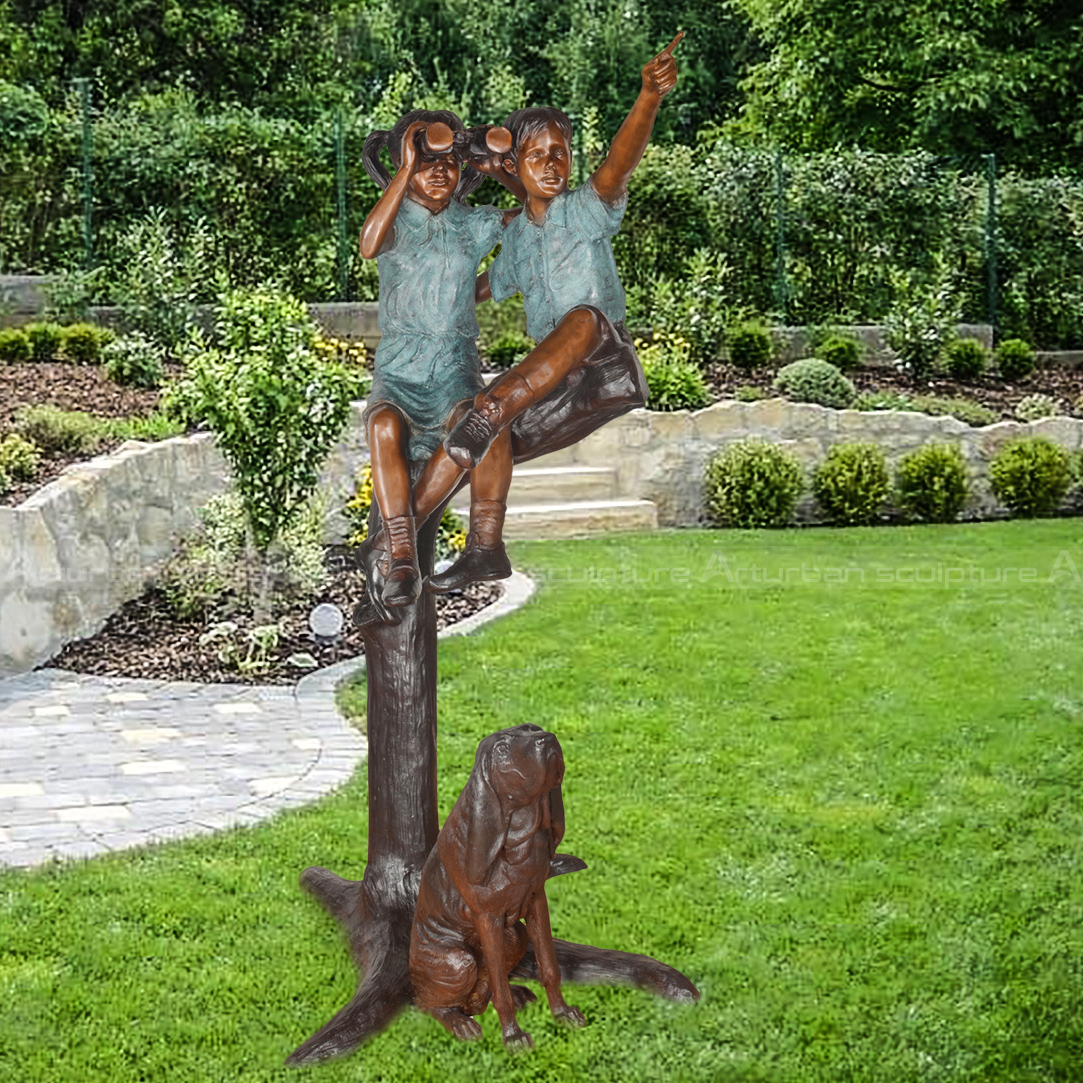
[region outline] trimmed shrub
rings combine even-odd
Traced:
[[[874,521],[889,492],[890,480],[884,453],[877,444],[840,444],[831,448],[826,459],[815,471],[813,477],[813,492],[816,499],[832,520],[843,525],[865,525]]]
[[[856,396],[856,390],[852,382],[847,378],[832,364],[815,358],[808,358],[793,362],[779,370],[772,386],[781,391],[792,401],[817,404],[843,410],[852,403]]]
[[[492,365],[502,368],[509,368],[520,361],[534,348],[534,341],[525,335],[513,332],[508,332],[496,339],[486,351],[486,358]]]
[[[681,336],[662,332],[649,344],[637,339],[636,346],[643,368],[648,389],[648,408],[660,411],[673,411],[683,409],[697,409],[707,405],[711,397],[702,372],[691,360],[691,342]]]
[[[858,367],[861,361],[861,343],[853,337],[835,334],[828,337],[815,348],[813,355],[817,358],[833,365],[841,371],[850,371]]]
[[[30,340],[33,358],[37,362],[47,362],[55,359],[60,356],[63,341],[63,327],[55,323],[43,322],[28,324],[25,329]]]
[[[731,445],[712,458],[708,464],[705,479],[707,509],[712,521],[718,525],[745,528],[785,526],[791,521],[796,503],[804,487],[804,479],[800,465],[790,453],[775,445],[749,440]]]
[[[121,385],[152,389],[160,386],[165,373],[162,349],[146,335],[139,331],[135,331],[114,340],[106,345],[102,352],[104,370],[109,379]]]
[[[1028,343],[1020,339],[1008,339],[999,344],[995,351],[996,366],[1002,378],[1013,382],[1024,378],[1033,372],[1036,362],[1035,353]]]
[[[1015,516],[1022,518],[1044,517],[1052,514],[1064,498],[1071,483],[1071,457],[1065,449],[1042,437],[1018,439],[1004,446],[990,465],[990,479],[993,492]]]
[[[0,468],[13,479],[27,481],[32,480],[36,474],[42,458],[41,451],[33,442],[14,432],[8,434],[0,443]]]
[[[64,355],[71,361],[84,364],[97,363],[101,358],[102,350],[105,344],[113,339],[113,333],[107,329],[85,323],[77,323],[64,328],[62,350]]]
[[[944,349],[943,358],[945,370],[954,379],[964,381],[978,378],[986,371],[989,361],[989,351],[980,340],[972,338],[963,338],[950,341]]]
[[[769,331],[761,322],[747,321],[730,328],[725,335],[725,341],[728,352],[729,361],[740,368],[748,370],[767,365],[774,356],[774,344]]]
[[[1048,394],[1040,393],[1035,393],[1022,398],[1015,408],[1015,415],[1023,421],[1032,422],[1043,418],[1055,416],[1061,412],[1059,401]]]
[[[969,474],[961,452],[957,446],[945,444],[929,444],[907,455],[900,461],[896,473],[896,490],[898,502],[906,515],[911,519],[931,523],[946,523],[955,521],[965,504],[969,491]]]
[[[33,357],[31,342],[26,331],[16,328],[6,328],[0,331],[0,361],[15,364],[29,362]]]
[[[102,439],[100,421],[87,413],[79,411],[66,411],[51,405],[40,405],[21,408],[15,415],[14,426],[16,431],[47,454],[67,455],[87,453],[99,445]]]

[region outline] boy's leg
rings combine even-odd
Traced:
[[[473,582],[497,580],[508,577],[512,570],[503,544],[502,533],[512,469],[511,433],[505,428],[497,436],[483,459],[471,474],[470,528],[463,553],[448,570],[427,580],[425,588],[437,594],[459,589]]]
[[[450,458],[465,469],[478,465],[496,436],[527,408],[547,395],[598,346],[603,337],[602,318],[596,309],[584,306],[567,313],[551,333],[542,340],[526,358],[476,397],[474,405],[452,430],[443,443]]]
[[[374,495],[381,514],[382,526],[377,536],[370,539],[368,550],[380,575],[380,601],[387,606],[401,606],[411,604],[420,594],[421,576],[417,558],[416,537],[407,455],[409,432],[405,418],[392,406],[377,406],[369,417],[368,427]],[[370,592],[375,589],[374,577],[369,577]]]

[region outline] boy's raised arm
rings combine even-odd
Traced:
[[[589,181],[600,197],[607,203],[616,203],[625,193],[629,177],[638,165],[648,144],[662,98],[677,84],[677,68],[672,53],[684,34],[682,30],[674,40],[642,69],[642,89],[630,112],[614,138],[605,160]]]
[[[366,218],[361,231],[360,249],[363,259],[373,259],[380,253],[390,233],[418,159],[416,134],[427,126],[424,122],[415,122],[409,126],[402,139],[401,164],[388,186]]]

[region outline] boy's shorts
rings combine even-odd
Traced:
[[[622,322],[611,322],[600,310],[591,308],[602,325],[602,339],[598,346],[547,396],[524,411],[511,425],[514,462],[522,462],[560,449],[576,443],[610,420],[646,403],[647,391],[645,377],[630,335]]]

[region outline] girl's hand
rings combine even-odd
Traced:
[[[682,30],[665,49],[664,49],[642,69],[643,90],[655,94],[661,100],[677,83],[677,67],[671,53],[685,34]]]
[[[418,143],[418,136],[429,126],[423,121],[415,121],[407,129],[402,138],[400,170],[408,176],[412,176],[417,168],[421,155]]]

